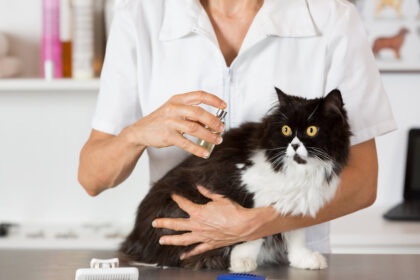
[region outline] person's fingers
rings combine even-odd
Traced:
[[[172,97],[172,101],[178,103],[182,103],[188,105],[193,105],[206,104],[217,108],[224,109],[226,108],[227,104],[221,99],[215,95],[204,91],[196,91],[192,92],[181,94],[176,95]]]
[[[155,219],[152,223],[153,228],[163,228],[172,230],[177,231],[189,231],[193,230],[190,227],[189,219],[179,218],[157,218],[159,219]]]
[[[197,137],[211,143],[216,144],[220,144],[222,141],[222,137],[215,133],[213,133],[198,123],[193,121],[189,121],[176,119],[171,119],[171,118],[166,120],[167,124],[173,128],[181,132],[189,134],[189,135]]]
[[[205,126],[207,126],[215,131],[219,132],[223,131],[225,127],[221,120],[212,114],[200,107],[181,104],[173,104],[169,106],[171,106],[174,113],[175,111],[177,115],[185,119],[191,120],[199,122]]]
[[[225,197],[222,195],[211,192],[211,191],[204,187],[199,185],[197,185],[197,188],[200,193],[207,198],[211,199],[212,200],[217,200]]]
[[[208,158],[209,156],[209,152],[204,148],[197,145],[188,139],[184,137],[179,133],[173,133],[170,137],[169,142],[173,145],[185,150],[190,153],[203,158]]]
[[[180,257],[181,260],[183,260],[193,256],[198,255],[211,250],[216,249],[214,246],[210,245],[207,243],[202,243],[198,245],[197,246],[187,253],[182,254]]]
[[[198,235],[190,232],[178,235],[174,235],[162,236],[159,241],[160,244],[163,245],[186,246],[190,245],[199,243],[203,241],[201,237]]]
[[[190,215],[194,214],[199,210],[200,206],[199,204],[196,204],[189,200],[184,197],[174,194],[171,197],[181,209]]]

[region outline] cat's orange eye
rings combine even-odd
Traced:
[[[286,125],[285,124],[282,128],[282,131],[283,135],[288,136],[290,136],[292,133],[292,131],[290,127]]]
[[[306,132],[308,136],[313,137],[318,133],[318,128],[314,126],[309,126],[311,127],[308,127]]]

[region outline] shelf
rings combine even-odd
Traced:
[[[7,79],[1,80],[0,78],[0,92],[35,92],[45,91],[49,92],[54,91],[86,91],[97,92],[99,89],[99,79],[87,80],[58,79],[49,81],[42,79]]]

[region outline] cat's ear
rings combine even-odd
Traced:
[[[282,106],[288,103],[288,95],[278,88],[276,86],[275,88],[280,106]]]
[[[343,108],[344,104],[341,93],[338,89],[334,89],[325,97],[324,101],[328,104],[333,105],[339,108]]]
[[[338,89],[333,89],[323,100],[324,111],[335,113],[343,117],[345,116],[343,114],[344,104],[341,93]]]

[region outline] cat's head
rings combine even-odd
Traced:
[[[286,162],[302,165],[306,164],[310,160],[315,159],[332,163],[336,172],[340,172],[347,161],[349,152],[349,139],[351,134],[349,126],[346,112],[340,91],[336,89],[323,98],[309,99],[289,95],[276,88],[279,103],[270,112],[264,119],[265,132],[262,140],[261,138],[262,147],[266,152],[267,159],[271,162],[275,170],[279,170]]]

